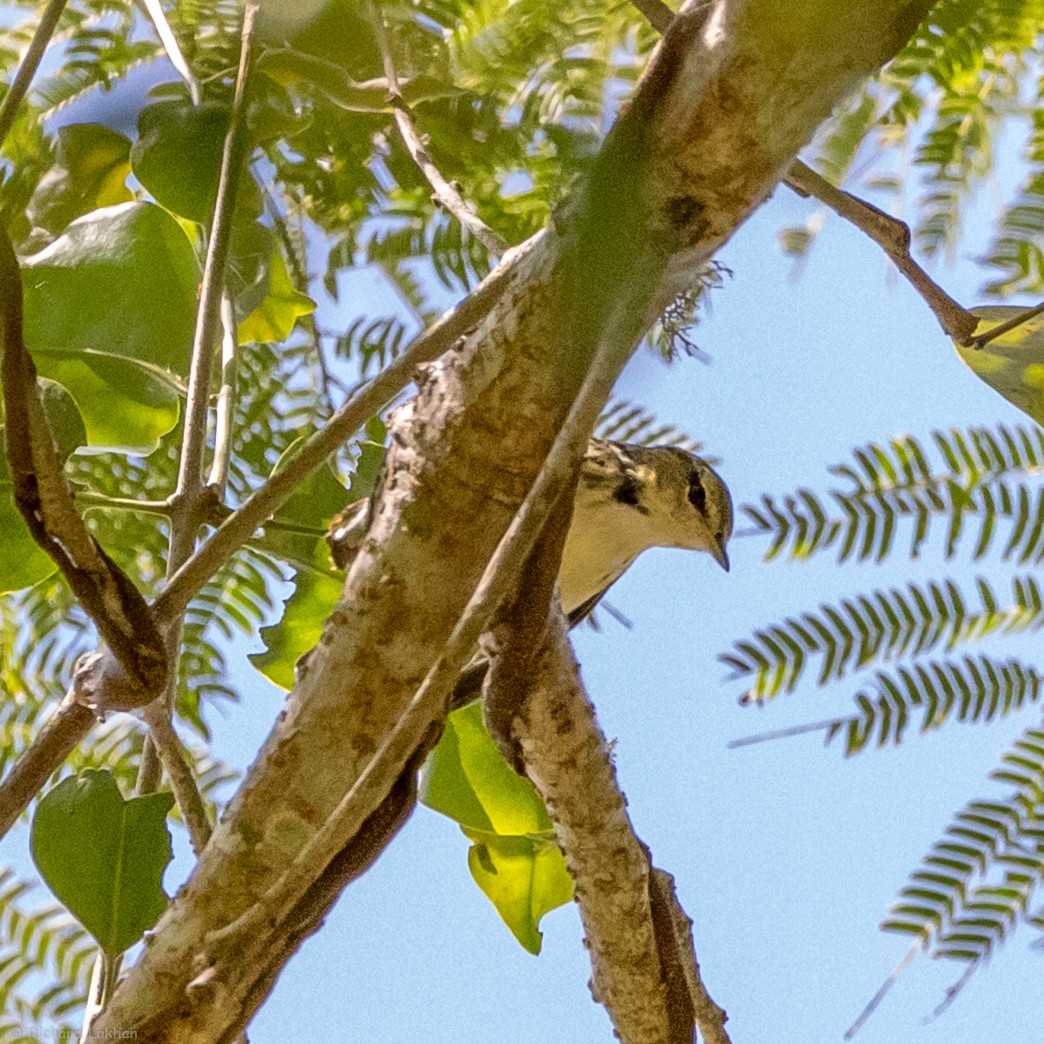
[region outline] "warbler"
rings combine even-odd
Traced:
[[[680,548],[705,551],[726,571],[730,568],[726,547],[733,525],[732,501],[726,484],[705,460],[683,449],[668,446],[652,447],[595,439],[589,443],[579,475],[570,527],[565,541],[558,577],[559,598],[571,628],[588,616],[607,591],[643,551],[655,547]],[[368,503],[350,505],[332,524],[327,537],[336,563],[343,568],[349,564],[369,525]],[[467,667],[457,684],[451,703],[455,708],[478,697],[486,670],[484,660]]]
[[[732,499],[724,482],[706,461],[685,450],[673,447],[652,447],[592,439],[585,454],[575,494],[572,521],[565,541],[558,579],[561,604],[572,626],[587,616],[609,588],[642,552],[653,547],[682,548],[708,552],[724,570],[730,569],[726,546],[733,527]]]

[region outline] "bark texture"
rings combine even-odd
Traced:
[[[264,747],[218,827],[191,878],[155,929],[145,951],[93,1028],[96,1034],[135,1031],[137,1041],[208,1042],[235,1039],[277,972],[262,954],[284,952],[291,910],[268,910],[244,940],[232,933],[213,945],[212,934],[243,916],[266,896],[365,770],[438,655],[540,465],[583,376],[589,349],[625,294],[635,328],[655,316],[771,192],[795,154],[843,95],[895,53],[931,6],[930,0],[853,0],[841,6],[825,0],[703,0],[677,18],[609,141],[582,202],[517,260],[498,307],[454,350],[425,369],[417,397],[394,418],[387,478],[371,529],[346,579],[344,594]],[[353,810],[360,828],[381,801],[372,795]],[[389,791],[407,764],[408,754],[383,782]],[[428,725],[437,728],[442,706],[431,706]],[[308,867],[314,881],[326,868]]]

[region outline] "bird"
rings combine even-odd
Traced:
[[[602,598],[642,552],[655,547],[689,549],[708,553],[723,570],[730,570],[727,546],[733,527],[733,504],[727,485],[707,461],[688,450],[673,446],[648,446],[593,438],[587,447],[578,478],[571,521],[564,545],[557,581],[560,602],[571,629],[588,617]],[[349,564],[370,523],[367,502],[353,504],[333,521],[327,536],[336,563],[344,569]],[[488,665],[480,656],[461,673],[450,702],[455,709],[479,697]]]
[[[727,544],[733,525],[732,498],[722,478],[706,461],[687,450],[670,446],[649,446],[594,439],[589,444],[579,473],[571,523],[565,542],[558,578],[560,601],[571,627],[585,619],[605,594],[643,551],[656,547],[689,549],[707,552],[724,570],[729,571]]]

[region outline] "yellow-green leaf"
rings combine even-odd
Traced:
[[[1039,424],[1044,424],[1044,316],[1036,316],[986,344],[982,349],[955,345],[959,357],[980,379]],[[975,334],[981,334],[1023,313],[1026,309],[1013,306],[983,306],[971,311],[981,319]]]
[[[538,926],[544,914],[571,901],[574,887],[561,852],[554,842],[524,837],[507,837],[473,831],[464,831],[473,842],[468,858],[469,868],[475,881],[495,906],[501,918],[526,950],[534,954],[540,953],[542,939]]]

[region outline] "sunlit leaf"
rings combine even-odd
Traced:
[[[33,860],[50,889],[95,938],[110,957],[122,953],[154,925],[166,907],[167,898],[162,889],[162,874],[172,857],[171,840],[165,821],[174,799],[166,792],[125,800],[108,771],[86,770],[59,783],[39,801],[33,819],[30,842]]]
[[[500,917],[527,951],[536,955],[540,952],[542,941],[539,925],[543,915],[573,899],[573,885],[567,870],[563,854],[554,842],[526,837],[505,836],[466,829],[466,834],[473,843],[468,855],[468,864],[474,880],[495,906]]]

